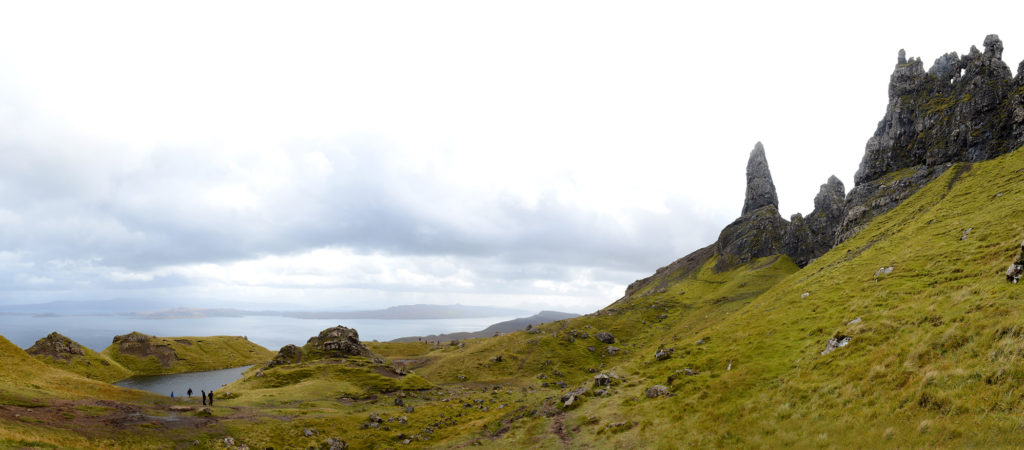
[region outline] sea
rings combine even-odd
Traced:
[[[62,315],[0,314],[0,334],[21,348],[27,348],[37,340],[54,331],[58,332],[95,351],[100,351],[111,344],[114,336],[136,331],[146,334],[165,337],[184,336],[208,336],[219,335],[246,336],[249,340],[274,351],[288,344],[301,345],[324,329],[339,325],[356,329],[362,341],[387,341],[401,337],[458,332],[469,332],[482,330],[495,323],[515,319],[511,316],[446,319],[394,320],[374,319],[306,319],[256,315],[252,316],[173,319],[140,319],[135,317],[112,315]]]

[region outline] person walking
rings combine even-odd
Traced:
[[[206,404],[206,395],[205,390],[202,390],[201,393],[202,402],[205,407]]]
[[[187,391],[187,394],[190,399],[193,393],[193,391],[190,387]]]
[[[170,395],[171,398],[174,398],[174,392],[172,391]]]
[[[210,391],[208,395],[209,403],[210,406],[213,406],[214,398],[214,392],[212,391]]]

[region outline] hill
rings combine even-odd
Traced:
[[[106,382],[115,382],[132,376],[132,372],[123,367],[118,363],[54,331],[49,335],[40,339],[25,352],[45,363],[55,367],[82,375],[88,378]]]
[[[493,337],[499,334],[504,334],[522,330],[535,325],[576,317],[579,315],[554,311],[542,311],[532,316],[514,319],[493,324],[483,330],[474,332],[459,332],[434,335],[402,337],[389,342],[417,342],[421,341],[434,342],[445,342],[476,338]]]
[[[104,357],[116,362],[136,375],[151,375],[214,370],[268,362],[274,353],[240,336],[182,337],[157,337],[134,332],[129,334],[114,337],[112,344],[101,352]]]

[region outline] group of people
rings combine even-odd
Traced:
[[[201,397],[203,405],[207,405],[208,401],[211,407],[214,402],[214,391],[211,390],[208,394],[203,390],[201,390]],[[191,398],[193,394],[193,391],[190,387],[186,392],[189,398]],[[170,395],[171,398],[174,398],[174,392],[172,391]]]

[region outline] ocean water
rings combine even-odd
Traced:
[[[345,319],[304,319],[268,316],[221,317],[191,319],[140,319],[123,316],[83,315],[67,316],[44,316],[0,314],[0,334],[19,347],[26,348],[51,332],[56,331],[98,352],[110,345],[114,336],[135,331],[158,336],[197,336],[228,335],[247,336],[249,340],[274,351],[287,344],[304,345],[309,338],[330,327],[341,325],[357,330],[362,341],[374,340],[385,341],[401,337],[444,333],[478,331],[498,322],[510,320],[515,317],[495,317],[417,320]]]

